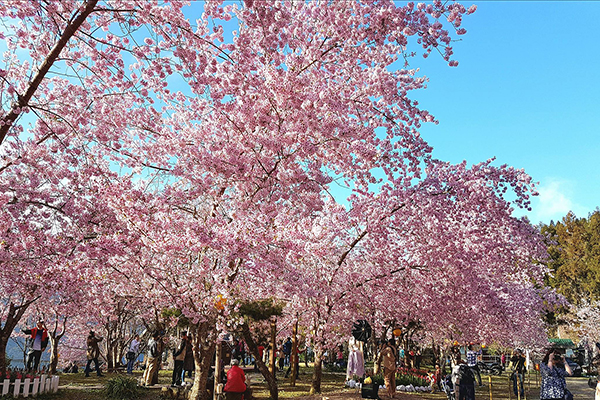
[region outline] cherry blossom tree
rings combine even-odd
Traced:
[[[398,5],[391,1],[332,2],[246,1],[236,4],[209,1],[186,8],[179,2],[153,3],[139,0],[69,1],[3,3],[0,14],[8,30],[2,34],[8,48],[0,74],[3,97],[0,124],[2,219],[9,222],[1,260],[16,269],[51,271],[45,263],[33,267],[28,261],[56,256],[55,265],[75,265],[65,273],[113,277],[119,286],[126,276],[154,310],[175,306],[191,321],[196,371],[192,398],[202,398],[216,339],[232,315],[237,299],[295,296],[292,307],[309,304],[316,343],[324,347],[334,326],[356,316],[357,291],[370,289],[393,294],[392,281],[408,287],[424,277],[420,269],[427,269],[432,278],[422,286],[431,290],[446,282],[437,277],[450,272],[465,281],[441,292],[434,305],[472,284],[491,295],[495,305],[505,306],[518,289],[492,288],[502,278],[523,285],[527,278],[537,282],[543,269],[534,262],[542,257],[534,237],[526,238],[525,222],[511,218],[511,204],[527,207],[532,182],[523,172],[507,167],[451,165],[431,159],[429,146],[417,131],[422,124],[435,119],[410,98],[411,91],[423,88],[426,80],[407,64],[415,55],[406,48],[413,38],[426,56],[435,50],[453,67],[451,39],[465,33],[461,18],[475,10],[454,2]],[[7,300],[11,321],[20,319],[19,307],[26,308],[41,291],[34,272],[28,279],[6,283],[18,286],[19,302]],[[352,191],[347,210],[331,202],[329,194],[337,183]],[[502,200],[503,190],[512,187],[516,201]],[[258,285],[250,294],[241,290],[249,281]],[[101,278],[90,290],[100,299]],[[16,246],[26,240],[37,240],[36,246]],[[18,255],[26,250],[39,252],[26,258]],[[120,302],[119,287],[109,291]]]
[[[0,258],[0,284],[2,288],[2,326],[0,338],[0,370],[5,368],[3,355],[8,338],[21,319],[33,304],[40,304],[38,308],[45,311],[46,306],[53,306],[55,300],[62,297],[73,298],[81,287],[81,278],[90,270],[105,262],[108,254],[118,254],[122,248],[124,231],[114,231],[118,226],[113,214],[96,194],[104,191],[104,182],[100,180],[90,180],[80,171],[74,169],[71,160],[56,156],[47,148],[47,144],[41,144],[37,149],[15,156],[20,162],[3,171],[0,177],[1,199],[0,215],[2,230]],[[77,307],[77,302],[70,302],[72,308]]]
[[[584,338],[590,343],[598,342],[600,338],[600,306],[596,303],[589,304],[584,304],[577,309],[577,320],[579,327],[580,337]]]
[[[307,322],[314,333],[315,347],[315,374],[312,391],[320,391],[320,359],[322,352],[349,334],[351,322],[357,319],[369,319],[378,321],[395,320],[400,327],[416,323],[440,340],[452,334],[464,340],[491,341],[541,340],[545,337],[540,313],[553,301],[540,290],[546,268],[539,262],[545,259],[545,251],[535,230],[525,221],[511,216],[510,203],[499,195],[508,187],[525,188],[531,179],[520,171],[505,167],[493,167],[489,161],[469,168],[434,162],[426,171],[427,178],[401,191],[394,191],[391,187],[374,193],[355,196],[350,210],[334,203],[321,214],[308,219],[297,231],[306,233],[299,238],[297,260],[286,262],[283,273],[288,277],[287,297],[299,298],[297,310],[309,310],[310,316]],[[517,189],[515,204],[527,204],[526,190]],[[524,314],[528,323],[522,323]]]

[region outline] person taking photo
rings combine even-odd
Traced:
[[[547,350],[547,352],[540,365],[541,380],[540,393],[540,400],[565,400],[574,399],[566,387],[566,382],[565,378],[572,375],[572,370],[566,361],[565,363],[565,357],[553,349]]]

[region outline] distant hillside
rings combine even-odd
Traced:
[[[13,337],[8,341],[7,350],[7,358],[11,360],[10,367],[13,368],[24,368],[23,357],[23,349],[25,340],[23,338]],[[41,362],[41,366],[49,364],[50,353],[48,349],[42,355]]]

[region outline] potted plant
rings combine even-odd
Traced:
[[[383,383],[383,377],[379,376],[367,376],[364,380],[363,384],[361,388],[361,397],[369,399],[379,399],[378,393],[380,385]]]

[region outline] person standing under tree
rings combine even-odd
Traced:
[[[193,352],[193,347],[191,339],[189,335],[185,332],[186,349],[185,354],[183,370],[182,377],[182,384],[185,383],[185,376],[187,372],[188,378],[192,379],[192,373],[195,369],[195,362]]]
[[[343,345],[339,345],[336,354],[336,365],[341,368],[345,368],[346,366],[345,362],[344,361],[344,352]]]
[[[395,341],[393,338],[385,342],[384,346],[381,352],[383,368],[384,372],[384,379],[388,395],[391,399],[394,397],[396,385],[395,382],[397,351],[395,347]]]
[[[28,372],[34,372],[38,370],[39,365],[42,354],[47,347],[49,338],[48,333],[43,320],[39,320],[34,328],[24,330],[23,333],[30,335],[31,348],[28,354],[26,368]]]
[[[136,334],[132,340],[128,352],[126,353],[127,365],[127,375],[133,375],[133,369],[135,361],[139,353],[139,347],[140,343],[138,334]]]
[[[513,382],[513,391],[515,395],[519,398],[523,398],[524,394],[524,387],[523,385],[525,369],[525,358],[522,351],[520,349],[516,349],[510,361],[511,361],[513,368],[513,374],[512,378]]]
[[[296,350],[297,353],[295,358],[296,372],[296,379],[299,379],[299,360],[300,354],[304,352],[307,349],[300,350],[298,347]],[[288,377],[292,371],[293,366],[292,359],[294,357],[290,357],[290,363],[285,375],[285,378],[289,378]]]
[[[240,364],[242,361],[242,357],[240,349],[240,341],[237,339],[233,339],[233,342],[231,348],[231,359],[236,359],[240,361]]]
[[[162,352],[161,336],[159,332],[154,332],[148,343],[148,348],[146,364],[146,368],[144,372],[143,379],[143,384],[146,386],[151,386],[155,384],[155,374],[157,377],[158,371],[158,365],[160,361],[160,357]]]
[[[462,360],[458,360],[458,364],[453,367],[452,378],[454,384],[456,400],[475,400],[475,378],[472,369]]]
[[[286,366],[290,365],[290,358],[292,350],[292,342],[291,337],[288,337],[282,347],[284,356],[284,366]]]
[[[422,360],[422,354],[420,349],[418,347],[415,354],[415,367],[418,371],[420,369]]]
[[[94,362],[96,374],[99,377],[103,376],[100,369],[98,359],[100,355],[100,350],[98,344],[104,339],[101,337],[96,337],[94,332],[91,330],[87,338],[87,362],[85,370],[85,377],[89,377],[91,363]]]
[[[444,375],[438,363],[436,363],[435,368],[434,376],[435,384],[436,384],[439,391],[441,392],[443,391],[442,386],[442,380],[444,377]]]
[[[247,365],[246,354],[246,349],[245,342],[242,338],[240,341],[239,339],[238,348],[239,348],[238,353],[240,358],[240,362],[244,367]]]
[[[474,351],[472,345],[468,345],[468,349],[466,354],[467,364],[472,371],[473,371],[473,375],[477,378],[478,385],[482,387],[482,384],[480,372],[479,367],[477,364],[477,360],[478,352]]]
[[[183,331],[180,335],[180,341],[177,347],[173,351],[174,367],[172,377],[172,382],[171,387],[181,386],[184,363],[186,352],[186,338],[187,332]]]

